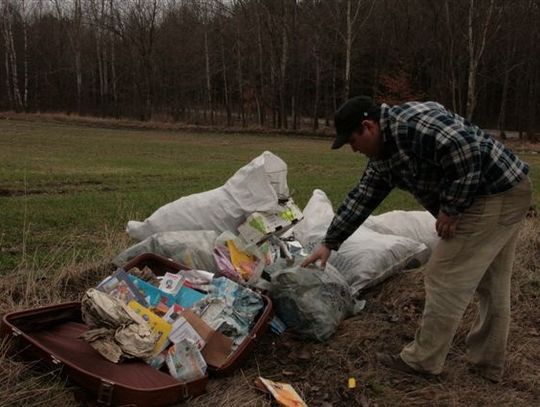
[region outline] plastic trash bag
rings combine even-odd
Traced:
[[[217,238],[217,233],[213,231],[178,231],[174,232],[167,232],[157,233],[134,245],[124,251],[115,258],[113,262],[116,266],[120,267],[133,258],[143,253],[151,252],[174,260],[190,268],[205,270],[216,274],[218,270],[213,254],[214,245]]]
[[[386,278],[406,268],[417,267],[425,263],[429,259],[430,251],[426,245],[421,242],[405,236],[405,233],[429,241],[428,234],[431,215],[416,211],[411,212],[401,211],[396,211],[377,216],[370,216],[341,246],[337,252],[333,251],[329,261],[343,276],[351,288],[352,293],[355,297],[359,291],[381,282]],[[315,190],[304,210],[304,219],[295,226],[294,234],[307,251],[311,252],[323,239],[334,215],[331,202],[323,191]],[[377,233],[370,228],[376,228],[381,231],[401,231],[403,235]],[[419,231],[416,235],[411,230]],[[417,225],[422,224],[422,229]]]
[[[342,321],[347,317],[354,314],[356,310],[349,286],[345,280],[333,266],[328,264],[324,271],[317,266],[303,267],[299,266],[305,258],[297,258],[293,266],[287,267],[285,262],[282,258],[267,269],[272,278],[270,293],[276,309],[276,314],[290,329],[295,331],[301,338],[320,341],[326,341],[332,336]]]
[[[354,296],[361,290],[377,284],[396,273],[409,268],[418,267],[426,262],[429,256],[429,249],[422,243],[400,236],[380,234],[361,225],[341,246],[337,252],[332,252],[328,262],[337,268],[349,285]]]
[[[303,218],[293,229],[295,238],[300,242],[305,250],[309,253],[322,241],[331,222],[334,216],[332,205],[326,194],[321,189],[315,189],[311,197],[303,211]]]
[[[384,234],[390,234],[404,237],[415,240],[426,245],[430,250],[430,255],[440,241],[435,228],[436,219],[428,211],[407,211],[395,210],[375,216],[371,216],[364,222],[364,226],[376,232]]]
[[[167,231],[190,230],[212,230],[220,233],[226,231],[235,231],[248,215],[257,211],[279,211],[278,200],[288,198],[289,192],[287,181],[287,166],[285,162],[271,152],[266,151],[236,172],[223,186],[212,190],[187,196],[165,205],[157,210],[143,222],[129,221],[127,225],[126,231],[133,239],[142,240],[155,233]]]

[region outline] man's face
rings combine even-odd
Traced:
[[[353,131],[350,136],[349,143],[353,152],[360,152],[370,158],[377,157],[380,153],[382,149],[382,142],[379,125],[377,122],[370,120],[364,120],[359,128]]]

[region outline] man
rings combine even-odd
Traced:
[[[421,323],[412,342],[405,346],[399,355],[377,355],[379,361],[388,367],[408,372],[433,375],[440,374],[460,320],[476,290],[480,298],[479,312],[467,337],[467,356],[482,376],[497,383],[502,377],[510,316],[510,281],[519,226],[531,203],[531,186],[528,176],[528,166],[500,143],[466,120],[434,102],[412,102],[394,106],[376,105],[369,97],[361,96],[349,100],[336,112],[335,121],[337,136],[331,148],[336,149],[348,143],[354,152],[361,152],[370,158],[367,167],[359,183],[348,195],[339,208],[322,243],[302,265],[306,266],[320,259],[323,268],[332,250],[336,250],[364,221],[394,187],[409,191],[436,219],[436,229],[441,240],[424,269],[425,305]]]

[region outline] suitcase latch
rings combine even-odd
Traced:
[[[97,399],[97,403],[99,404],[103,404],[109,406],[112,404],[112,401],[114,389],[114,383],[110,381],[102,379],[98,390]]]

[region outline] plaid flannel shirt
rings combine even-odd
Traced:
[[[395,106],[381,105],[380,129],[384,147],[382,157],[370,159],[358,185],[350,192],[339,208],[322,243],[335,251],[364,221],[396,186],[413,194],[417,201],[436,217],[440,210],[451,216],[458,215],[471,206],[475,197],[503,192],[517,184],[528,173],[528,166],[503,145],[460,116],[448,111],[440,104],[433,102],[412,102]]]

